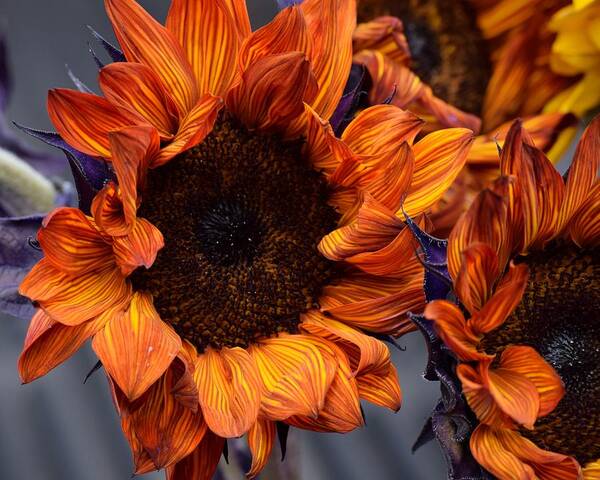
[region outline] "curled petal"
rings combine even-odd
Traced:
[[[259,419],[248,432],[248,443],[252,456],[252,465],[246,477],[250,479],[255,478],[266,465],[274,444],[276,433],[276,429],[275,422]]]
[[[126,221],[123,204],[118,187],[114,182],[110,181],[103,189],[99,191],[92,201],[91,212],[97,225],[101,231],[111,236],[118,236],[127,235],[131,228],[131,224]]]
[[[115,261],[119,266],[124,276],[130,275],[136,268],[143,266],[147,269],[151,267],[155,260],[159,250],[163,248],[164,244],[164,239],[162,234],[159,229],[143,218],[138,218],[132,230],[125,236],[117,237],[113,239],[113,249]]]
[[[574,242],[582,248],[592,248],[600,245],[600,180],[596,182],[586,201],[582,205],[574,216],[569,226],[570,235]]]
[[[455,282],[455,289],[462,303],[472,314],[480,310],[489,298],[496,280],[499,274],[498,259],[497,255],[489,245],[482,243],[472,243],[463,253],[463,258],[460,270]]]
[[[353,48],[355,52],[367,49],[378,51],[385,55],[393,61],[400,64],[404,64],[410,61],[411,56],[408,42],[404,33],[403,25],[401,20],[395,17],[389,16],[381,16],[370,21],[358,24],[353,35]]]
[[[388,408],[395,412],[399,411],[402,401],[402,397],[396,369],[392,363],[390,363],[385,374],[379,374],[369,373],[357,376],[357,382],[360,398],[368,401],[376,405]]]

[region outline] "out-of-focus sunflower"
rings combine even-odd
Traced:
[[[579,114],[596,104],[596,90],[579,109],[563,101],[560,109],[555,100],[570,92],[576,79],[552,69],[551,48],[556,35],[550,28],[551,17],[568,1],[460,0],[451,1],[427,0],[360,0],[358,10],[359,24],[354,35],[355,62],[365,64],[372,82],[367,103],[373,105],[389,99],[398,106],[409,109],[428,121],[427,129],[454,126],[463,126],[482,133],[476,139],[469,155],[467,167],[452,190],[436,208],[432,220],[441,234],[446,234],[480,189],[496,176],[498,167],[497,144],[502,145],[513,119],[521,116],[536,145],[556,161],[572,139],[574,118],[571,114]],[[594,46],[594,39],[590,36],[582,47],[578,45],[578,53]]]
[[[597,361],[600,348],[600,180],[600,116],[584,132],[565,182],[542,152],[533,146],[531,138],[517,121],[510,130],[501,157],[501,176],[489,188],[482,191],[452,231],[448,243],[448,268],[459,305],[445,299],[432,301],[425,309],[425,317],[433,322],[434,329],[459,362],[456,371],[464,395],[478,423],[470,438],[470,451],[480,465],[499,479],[533,478],[548,479],[597,479],[600,465],[600,369]]]
[[[109,46],[115,62],[100,69],[99,82],[104,96],[61,89],[49,92],[49,114],[60,135],[79,151],[111,163],[110,175],[91,203],[56,210],[47,216],[37,238],[45,256],[22,282],[21,291],[39,306],[29,330],[18,367],[25,383],[34,380],[67,358],[89,338],[109,376],[123,428],[133,450],[138,474],[166,466],[168,479],[211,478],[227,439],[245,434],[254,457],[249,476],[256,475],[267,462],[278,427],[294,426],[317,431],[348,432],[363,423],[359,402],[361,398],[397,411],[401,394],[386,345],[372,335],[397,335],[413,328],[405,313],[423,309],[422,268],[414,253],[414,240],[398,209],[424,222],[423,215],[441,196],[464,165],[473,134],[464,127],[435,132],[412,144],[424,123],[414,115],[389,104],[363,110],[337,139],[328,120],[335,112],[351,68],[355,4],[347,0],[313,0],[282,10],[270,24],[252,33],[243,0],[173,0],[164,28],[132,0],[106,0],[106,7],[124,55]]]

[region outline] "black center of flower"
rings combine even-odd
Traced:
[[[497,330],[486,335],[481,347],[490,353],[501,350],[511,344],[532,346],[554,367],[565,385],[566,393],[552,413],[538,420],[533,431],[524,430],[523,434],[541,447],[557,452],[574,456],[582,464],[600,458],[600,250],[580,250],[570,247],[556,247],[521,259],[530,267],[530,279],[522,300],[512,316]]]
[[[201,144],[150,172],[138,215],[151,221],[163,234],[166,243],[150,270],[139,269],[131,276],[135,290],[150,291],[161,318],[172,325],[178,333],[202,350],[207,347],[246,346],[254,340],[284,331],[296,331],[300,314],[315,305],[321,290],[334,273],[332,264],[318,253],[317,244],[323,236],[335,229],[338,215],[327,203],[329,191],[321,175],[313,170],[301,153],[302,142],[284,141],[275,136],[251,133],[224,114],[213,131]]]
[[[431,86],[436,95],[453,105],[465,111],[475,114],[480,114],[487,85],[490,75],[490,64],[486,44],[476,24],[475,13],[467,1],[423,0],[363,0],[359,3],[358,16],[360,22],[365,22],[379,16],[389,15],[397,17],[403,21],[404,29],[412,55],[412,69],[424,81]]]

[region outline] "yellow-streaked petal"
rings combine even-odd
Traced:
[[[583,248],[592,248],[600,245],[600,182],[598,179],[586,201],[581,206],[574,216],[569,226],[569,232],[571,237],[576,244]]]
[[[266,465],[273,447],[276,434],[275,422],[259,419],[248,432],[248,443],[252,456],[252,462],[250,470],[246,474],[248,479],[253,479],[259,474]]]
[[[365,49],[379,51],[394,62],[400,64],[406,64],[411,60],[411,55],[407,39],[404,33],[404,28],[401,20],[392,16],[383,16],[372,19],[371,21],[358,24],[353,35],[353,49],[356,53]]]
[[[135,223],[131,231],[125,236],[113,238],[113,249],[115,260],[124,276],[130,275],[137,267],[143,266],[147,269],[151,267],[155,260],[159,250],[164,247],[164,239],[162,234],[159,229],[143,218],[138,218]]]
[[[166,469],[167,476],[167,480],[212,480],[213,476],[217,469],[225,444],[225,439],[218,436],[208,430],[200,443],[192,453],[174,465]]]
[[[455,290],[462,304],[472,313],[480,310],[491,295],[494,284],[499,274],[498,259],[497,255],[489,245],[482,243],[473,243],[463,251],[463,258],[460,270],[455,282]]]
[[[357,382],[360,398],[368,401],[374,404],[391,410],[396,412],[400,409],[402,401],[402,397],[396,369],[392,363],[387,366],[388,370],[386,374],[379,373],[377,374],[369,373],[357,376]]]

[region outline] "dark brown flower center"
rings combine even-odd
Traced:
[[[532,346],[551,364],[563,380],[566,390],[565,395],[553,412],[538,420],[533,431],[524,430],[523,434],[541,447],[557,452],[574,456],[583,464],[600,457],[600,249],[580,250],[573,247],[555,247],[521,259],[530,267],[530,279],[522,300],[512,316],[497,330],[486,335],[481,347],[491,354],[511,344]]]
[[[322,287],[333,275],[333,265],[316,251],[319,240],[336,227],[337,214],[327,203],[329,191],[320,174],[314,171],[301,153],[302,142],[286,142],[273,135],[260,135],[248,131],[227,116],[223,116],[208,137],[197,147],[177,157],[164,166],[150,172],[138,215],[151,221],[164,235],[165,245],[150,270],[138,269],[132,276],[133,288],[150,292],[161,318],[172,325],[179,334],[193,343],[201,350],[207,347],[246,346],[256,338],[270,336],[282,331],[295,331],[299,321],[299,315],[316,303]]]
[[[476,24],[473,9],[463,0],[448,1],[442,0],[360,0],[358,14],[359,22],[365,22],[379,16],[390,15],[402,19],[413,61],[411,67],[423,81],[430,85],[437,96],[465,111],[479,115],[490,74],[490,64],[486,44]]]

